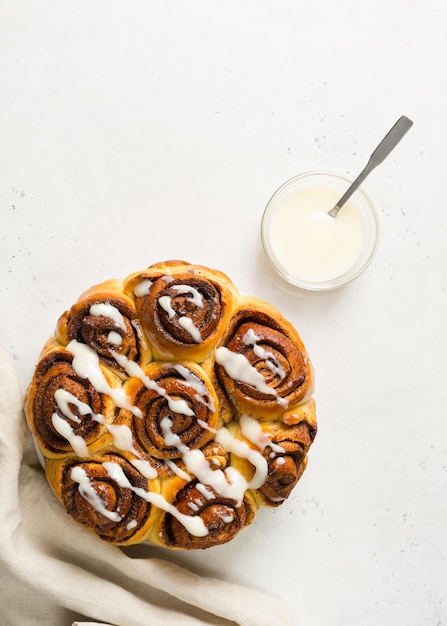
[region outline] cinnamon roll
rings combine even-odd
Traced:
[[[124,294],[121,280],[110,280],[93,287],[86,291],[73,306],[60,317],[56,330],[56,337],[62,344],[67,345],[70,341],[75,340],[86,344],[96,351],[102,364],[122,374],[123,368],[113,355],[117,354],[122,355],[142,366],[149,362],[151,358],[150,351],[140,325],[133,300]]]
[[[58,320],[55,332],[43,349],[25,398],[26,419],[43,458],[48,482],[70,516],[106,542],[121,546],[144,542],[176,550],[206,549],[230,541],[252,523],[260,507],[277,507],[289,497],[306,466],[309,451],[317,430],[313,385],[313,370],[301,338],[291,323],[271,304],[242,294],[223,272],[182,261],[167,261],[150,266],[121,280],[108,280],[87,290]]]
[[[159,492],[159,483],[155,480],[149,481],[140,474],[131,463],[119,454],[101,454],[85,460],[73,459],[47,461],[46,474],[49,484],[71,517],[104,540],[117,545],[128,545],[144,540],[150,529],[157,514],[157,509],[150,500],[156,499]]]
[[[272,507],[278,506],[286,500],[299,480],[307,465],[308,459],[307,454],[316,434],[315,403],[311,398],[302,409],[302,420],[292,425],[284,425],[280,422],[268,422],[262,424],[262,429],[271,441],[271,445],[267,445],[263,453],[268,463],[268,474],[264,483],[256,490],[256,498],[260,505]],[[297,409],[294,413],[295,417],[301,412]]]
[[[245,298],[231,317],[223,337],[218,343],[214,358],[214,365],[217,379],[239,410],[267,419],[276,419],[290,406],[306,400],[313,391],[313,370],[305,348],[296,330],[272,305],[253,298]]]
[[[280,421],[260,421],[247,415],[242,415],[237,425],[233,424],[233,432],[237,437],[246,441],[249,446],[260,453],[265,460],[267,468],[267,474],[261,485],[256,485],[252,492],[259,506],[276,507],[283,503],[289,496],[307,466],[307,453],[316,435],[315,402],[311,399],[304,404],[297,407],[294,412],[295,417],[301,416],[301,419],[292,425],[287,425]],[[232,455],[231,463],[249,482],[253,479],[256,469],[249,456]]]
[[[125,281],[125,290],[136,298],[136,308],[143,327],[149,338],[154,350],[155,357],[163,359],[185,359],[199,362],[203,360],[213,347],[225,327],[237,293],[236,289],[227,276],[218,271],[184,262],[167,262],[152,266]]]
[[[120,421],[126,420],[134,433],[136,442],[139,448],[157,458],[170,459],[180,458],[185,447],[191,449],[200,448],[213,439],[214,431],[219,421],[219,407],[216,395],[204,371],[193,362],[174,363],[155,362],[150,364],[138,378],[132,378],[126,383],[125,388],[131,402],[139,411],[139,416],[126,411],[125,417],[121,417]]]
[[[194,480],[186,484],[177,479],[164,486],[164,492],[175,508],[182,515],[191,518],[191,524],[197,524],[198,529],[203,528],[203,532],[193,532],[173,514],[168,512],[161,516],[149,537],[150,542],[169,548],[187,550],[208,548],[226,543],[235,537],[239,532],[253,521],[257,508],[253,498],[247,491],[241,502],[218,493],[211,487]]]
[[[27,391],[25,402],[25,412],[29,426],[43,455],[49,457],[76,454],[81,457],[89,456],[88,446],[95,442],[106,430],[106,425],[113,422],[118,411],[110,396],[100,392],[88,379],[80,375],[73,367],[73,354],[65,348],[55,347],[51,347],[43,354],[36,368],[32,382]],[[121,383],[117,376],[105,369],[100,370],[109,388],[119,388]]]

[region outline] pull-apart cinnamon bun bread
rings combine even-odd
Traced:
[[[317,430],[313,393],[314,373],[304,345],[294,326],[271,304],[242,294],[223,272],[181,261],[165,261],[131,275],[124,280],[110,280],[87,290],[57,322],[55,333],[44,346],[25,398],[25,417],[44,462],[48,483],[70,516],[105,541],[121,546],[147,542],[172,549],[203,549],[228,542],[253,521],[260,507],[277,507],[288,498],[307,465],[307,454]]]

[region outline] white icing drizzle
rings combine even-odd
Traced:
[[[214,434],[216,433],[216,429],[211,427],[204,421],[200,419],[197,419],[197,424],[202,428]]]
[[[95,414],[87,403],[81,401],[65,389],[60,388],[55,391],[54,397],[60,411],[69,419],[79,424],[81,421],[77,415],[72,412],[69,405],[71,404],[75,406],[81,416],[91,415],[92,419],[100,423],[104,423],[104,417],[100,414]]]
[[[186,330],[196,343],[200,343],[202,341],[202,337],[200,332],[198,328],[196,327],[191,319],[185,316],[181,316],[178,320],[179,325],[185,330]]]
[[[272,442],[270,438],[262,429],[260,423],[255,419],[245,414],[240,417],[239,423],[241,427],[241,431],[244,437],[259,448],[262,452],[267,447],[271,447],[273,454],[269,455],[274,457],[276,453],[284,453],[286,449]]]
[[[191,478],[191,476],[183,470],[175,463],[171,460],[169,459],[165,459],[164,461],[165,465],[171,469],[175,474],[181,478],[186,481],[189,481]]]
[[[173,319],[175,317],[176,313],[171,304],[172,300],[171,300],[170,296],[164,295],[166,296],[161,296],[158,301],[160,305],[165,311],[168,315],[169,319]]]
[[[150,462],[144,459],[138,458],[130,461],[133,466],[146,478],[150,480],[155,479],[158,475],[157,469],[153,467]]]
[[[257,343],[260,339],[256,334],[253,329],[249,329],[243,337],[244,345],[251,345],[256,356],[264,360],[266,367],[281,379],[281,380],[285,378],[286,374],[282,365],[278,362],[273,353],[266,350]]]
[[[110,331],[107,338],[107,342],[113,345],[118,346],[122,345],[122,338],[120,334],[114,331]]]
[[[87,446],[82,436],[75,434],[73,429],[70,424],[56,413],[53,413],[52,418],[52,422],[53,426],[58,433],[60,435],[68,441],[76,454],[80,457],[87,457],[89,453]]]
[[[207,488],[207,486],[199,482],[196,486],[197,490],[203,495],[205,499],[209,501],[215,499],[215,494]]]
[[[219,469],[212,469],[210,464],[200,449],[191,449],[181,442],[180,437],[171,431],[172,422],[168,417],[164,417],[160,423],[166,445],[176,447],[182,455],[182,459],[188,471],[197,477],[200,483],[210,486],[220,495],[236,500],[238,507],[242,502],[245,491],[249,488],[257,488],[265,482],[268,470],[267,462],[260,453],[252,449],[244,442],[238,440],[225,428],[221,428],[217,431],[215,440],[222,445],[225,450],[233,453],[240,457],[248,459],[255,467],[255,472],[251,481],[247,481],[236,469],[230,466],[223,471]]]
[[[114,446],[120,450],[130,452],[136,456],[140,457],[138,451],[135,447],[132,433],[131,429],[126,425],[110,425],[106,427],[112,436]]]
[[[102,302],[91,305],[89,312],[93,316],[102,316],[111,319],[116,327],[127,333],[127,329],[125,320],[119,309],[108,302]],[[122,337],[117,331],[110,331],[107,338],[107,342],[116,346],[122,345]]]
[[[109,511],[101,498],[94,488],[85,470],[80,466],[76,466],[71,469],[70,478],[79,484],[78,490],[81,496],[91,505],[94,510],[114,522],[120,522],[123,518],[115,511]]]
[[[185,526],[189,533],[198,537],[203,537],[208,534],[208,530],[200,517],[196,516],[188,516],[179,512],[177,508],[171,504],[160,494],[149,492],[141,488],[134,487],[126,477],[120,465],[112,462],[104,462],[103,465],[109,475],[120,487],[129,489],[138,496],[144,500],[169,513]]]
[[[179,436],[172,432],[171,428],[173,424],[169,417],[165,417],[161,420],[160,425],[163,435],[164,442],[167,447],[176,447],[180,452],[184,452],[190,449],[186,445],[182,443]]]
[[[123,316],[119,310],[108,302],[102,302],[91,305],[90,310],[90,314],[94,316],[101,316],[106,317],[112,320],[115,326],[125,331],[127,330],[125,320]]]
[[[172,399],[167,393],[165,389],[160,386],[153,380],[148,377],[136,362],[130,360],[124,355],[111,351],[112,355],[121,367],[123,367],[129,376],[137,378],[142,382],[147,389],[155,391],[166,400],[171,411],[188,416],[193,416],[194,413],[185,400],[180,399],[176,400]]]
[[[105,419],[103,415],[94,413],[89,405],[81,401],[65,389],[57,389],[54,394],[54,397],[59,409],[65,417],[77,424],[82,423],[79,418],[70,408],[70,404],[75,406],[81,416],[91,415],[92,420],[105,424]],[[52,422],[53,426],[60,436],[64,438],[69,442],[76,454],[80,457],[84,457],[88,456],[88,449],[82,436],[75,434],[74,430],[67,421],[60,417],[57,413],[53,413],[52,418]]]
[[[136,527],[138,523],[136,519],[132,519],[126,526],[126,530],[130,531],[131,530]]]
[[[179,284],[181,285],[173,285],[171,288],[180,294],[188,294],[188,298],[193,304],[199,308],[203,308],[203,298],[199,291],[191,286]],[[178,323],[184,330],[186,330],[196,343],[200,343],[202,339],[199,329],[194,324],[190,318],[186,316],[179,316]],[[170,296],[164,295],[158,299],[159,304],[168,315],[169,319],[173,319],[177,314],[172,305],[172,300]]]
[[[143,340],[143,334],[140,326],[137,320],[135,319],[131,321],[131,324],[135,331],[136,331],[138,338],[138,339]]]
[[[144,279],[136,285],[134,289],[134,295],[137,297],[144,297],[144,296],[149,294],[150,290],[151,287],[153,283],[150,279]]]
[[[133,466],[144,476],[149,479],[155,479],[158,475],[157,470],[152,466],[150,462],[143,458],[139,452],[135,447],[131,429],[126,425],[110,425],[106,427],[111,434],[113,439],[113,443],[116,448],[122,451],[126,451],[131,453],[138,458],[130,461]]]
[[[175,364],[174,368],[182,377],[188,386],[192,388],[196,391],[195,399],[205,405],[211,412],[215,412],[215,404],[210,392],[205,383],[202,382],[196,374],[186,367],[180,364]]]
[[[285,464],[285,460],[284,457],[278,457],[276,460],[277,465],[283,465]]]
[[[253,367],[245,356],[241,354],[233,352],[223,346],[216,349],[216,362],[224,367],[227,373],[232,379],[251,385],[261,393],[272,395],[276,398],[277,403],[285,409],[288,405],[287,400],[280,397],[276,390],[267,385],[262,374]]]
[[[173,290],[180,294],[190,294],[188,298],[190,300],[199,308],[203,308],[203,298],[199,291],[193,287],[189,285],[184,285],[180,284],[172,286]]]
[[[247,488],[257,489],[263,485],[268,475],[268,467],[266,459],[258,452],[248,446],[245,442],[234,437],[225,427],[221,427],[216,434],[215,441],[221,444],[226,451],[232,453],[241,458],[246,458],[255,468],[255,472],[252,478],[247,484]],[[232,473],[237,471],[230,466],[227,470]]]
[[[129,410],[139,418],[143,417],[141,411],[131,403],[129,398],[123,388],[112,388],[108,383],[99,365],[99,358],[96,352],[90,347],[73,339],[66,347],[73,355],[72,367],[80,377],[88,380],[99,393],[105,393],[111,397],[116,406]]]

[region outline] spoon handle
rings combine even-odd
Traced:
[[[366,166],[357,177],[337,203],[329,212],[329,216],[336,217],[337,213],[370,173],[376,167],[386,158],[414,123],[407,116],[401,116],[391,129],[382,140],[373,152]]]

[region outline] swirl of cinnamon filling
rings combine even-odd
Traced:
[[[155,513],[151,515],[153,507],[152,503],[140,495],[149,494],[153,489],[158,490],[157,481],[148,481],[124,458],[117,454],[111,453],[96,456],[84,461],[70,459],[63,461],[48,461],[46,471],[48,481],[70,516],[106,541],[119,545],[124,545],[142,540],[149,529]]]
[[[147,271],[132,279],[126,286],[127,291],[133,285],[136,298],[136,308],[143,327],[151,343],[156,357],[166,359],[171,359],[175,353],[175,359],[187,359],[199,362],[205,358],[221,334],[231,309],[235,288],[230,288],[229,280],[223,274],[196,266],[182,264],[174,269],[168,266]]]
[[[130,379],[124,387],[132,403],[141,413],[141,417],[125,413],[132,429],[137,447],[155,457],[165,459],[175,459],[181,457],[186,447],[190,449],[200,448],[213,439],[215,429],[218,425],[219,415],[217,397],[204,372],[199,366],[191,362],[179,364],[173,363],[156,362],[149,365],[144,371],[144,376]]]
[[[204,549],[228,542],[253,520],[256,510],[256,506],[250,495],[246,494],[240,505],[233,499],[218,494],[212,487],[204,485],[197,481],[191,481],[179,489],[172,499],[173,504],[180,513],[186,516],[200,518],[208,533],[203,536],[193,536],[181,522],[169,513],[163,515],[157,532],[158,536],[156,542],[167,547],[186,549]]]
[[[72,339],[85,344],[92,348],[98,355],[102,364],[121,373],[123,369],[116,361],[111,353],[115,352],[141,365],[150,359],[150,353],[139,324],[134,303],[120,290],[118,281],[109,281],[99,286],[98,290],[89,290],[81,297],[79,301],[61,316],[58,322],[56,333],[57,338],[64,344],[68,344]]]
[[[43,454],[50,457],[76,453],[80,457],[88,455],[87,446],[97,440],[105,431],[105,424],[113,421],[117,410],[115,405],[109,397],[97,391],[91,383],[77,374],[72,365],[73,355],[67,350],[60,348],[54,348],[43,354],[36,368],[32,383],[28,389],[25,404],[25,411],[28,423]],[[103,373],[111,387],[117,387],[119,379],[104,369]]]
[[[240,411],[268,419],[275,419],[291,405],[304,401],[311,394],[313,383],[313,371],[305,349],[297,332],[273,307],[251,299],[249,305],[241,307],[231,318],[228,330],[223,339],[217,346],[215,360],[215,371],[218,380]]]

